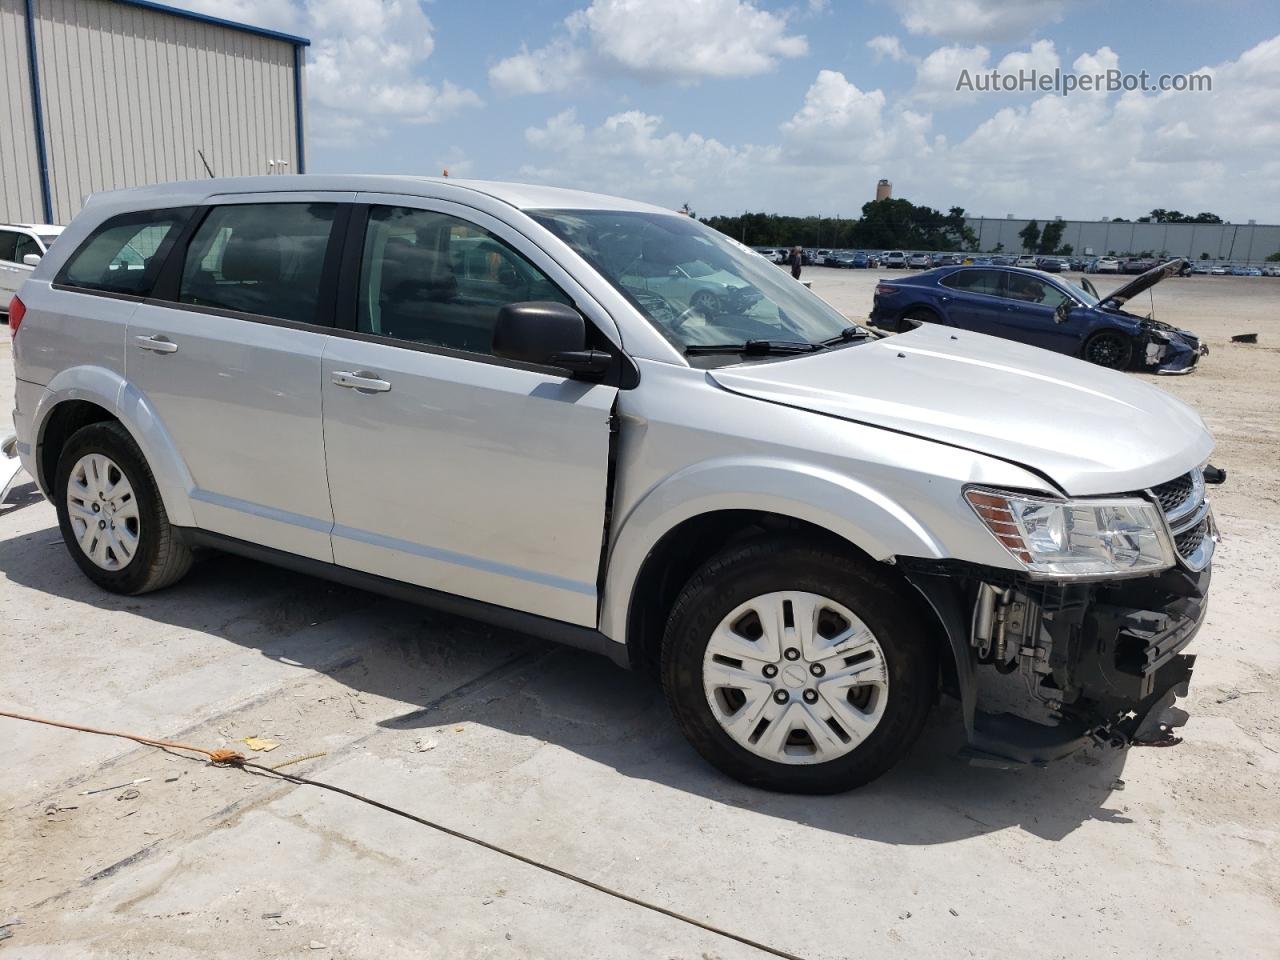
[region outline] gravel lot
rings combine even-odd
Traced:
[[[60,542],[53,510],[28,484],[0,514],[0,648],[6,708],[216,747],[253,734],[280,742],[265,763],[324,753],[288,769],[344,786],[802,957],[1253,957],[1273,956],[1280,923],[1280,711],[1280,279],[1198,277],[1164,282],[1154,291],[1157,316],[1206,335],[1212,351],[1193,376],[1150,380],[1199,407],[1220,443],[1214,460],[1231,474],[1214,496],[1222,531],[1212,611],[1193,649],[1200,654],[1182,746],[1086,754],[1047,769],[1003,773],[959,762],[958,711],[944,703],[907,762],[873,785],[843,797],[802,798],[761,794],[726,780],[700,761],[675,730],[656,687],[599,659],[231,557],[209,557],[176,589],[137,599],[102,594],[78,573]],[[0,954],[28,958],[493,957],[758,957],[762,953],[333,794],[194,762],[147,747],[0,720],[0,925],[18,918]],[[855,319],[865,318],[877,272],[807,269],[817,291]],[[13,365],[6,335],[0,348],[0,424],[9,422]],[[1259,345],[1230,345],[1230,334],[1258,331]],[[81,794],[147,777],[133,789]]]

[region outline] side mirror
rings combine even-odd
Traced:
[[[1070,313],[1071,305],[1068,301],[1064,301],[1055,308],[1054,315],[1055,322],[1060,324],[1067,321]]]
[[[41,255],[37,254],[26,254],[23,258],[24,265],[33,267],[39,264],[41,260]]]
[[[612,360],[610,353],[586,348],[586,322],[577,310],[563,303],[548,301],[531,301],[504,305],[499,309],[493,337],[493,352],[496,356],[528,363],[558,367],[575,373],[596,374],[606,372]]]

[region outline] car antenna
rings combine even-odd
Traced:
[[[210,178],[216,178],[214,173],[201,149],[197,148],[197,153],[203,164]]]

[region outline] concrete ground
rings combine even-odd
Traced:
[[[1199,655],[1184,743],[1176,748],[1087,753],[1047,769],[1003,773],[959,762],[958,711],[944,702],[907,761],[876,783],[843,797],[774,796],[736,785],[702,763],[675,730],[656,687],[597,658],[231,557],[208,557],[175,589],[136,599],[104,594],[79,574],[61,543],[52,508],[27,484],[0,513],[0,707],[215,747],[257,734],[281,745],[255,758],[270,764],[324,752],[291,767],[805,958],[949,956],[1051,958],[1274,956],[1280,921],[1280,719],[1280,280],[1193,277],[1156,288],[1157,315],[1205,333],[1213,351],[1193,376],[1151,381],[1197,405],[1215,433],[1230,482],[1213,492],[1223,532],[1210,617],[1193,648]],[[133,744],[0,719],[0,935],[0,954],[26,958],[508,957],[747,958],[761,953],[329,792],[208,765]],[[865,317],[877,272],[806,270],[816,289],[853,318]],[[0,348],[0,423],[8,423],[13,378],[7,336]],[[1228,344],[1231,333],[1260,332],[1258,346]]]

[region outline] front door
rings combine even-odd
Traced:
[[[1003,320],[1003,330],[999,335],[1025,343],[1062,353],[1073,354],[1078,351],[1080,342],[1080,318],[1078,314],[1072,323],[1070,312],[1065,322],[1059,323],[1056,317],[1056,309],[1064,303],[1074,307],[1073,299],[1053,284],[1043,279],[1028,275],[1009,272],[1007,276],[1005,295],[1007,299]]]
[[[309,201],[294,194],[288,202],[216,203],[204,215],[185,250],[174,251],[180,263],[167,267],[153,299],[141,304],[129,322],[126,343],[127,378],[139,388],[170,436],[190,474],[192,510],[199,528],[315,559],[332,560],[330,533],[332,522],[325,469],[321,407],[321,358],[332,313],[332,293],[321,284],[330,243],[340,243],[333,226],[344,208],[332,197],[320,195]]]
[[[571,302],[596,322],[596,337],[609,322],[558,266],[512,228],[467,207],[425,200],[408,207],[370,200],[367,223],[352,234],[360,248],[358,277],[346,324],[352,332],[331,337],[323,359],[324,436],[334,520],[333,559],[343,566],[580,625],[596,624],[597,584],[606,512],[611,416],[617,388],[570,379],[562,372],[503,360],[490,353],[497,310],[506,303],[533,300]]]

